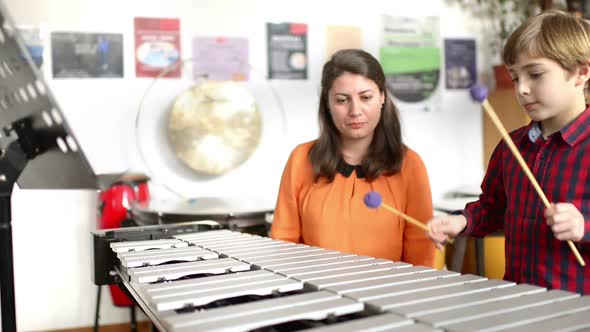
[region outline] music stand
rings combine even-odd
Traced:
[[[18,33],[15,24],[3,2],[0,2],[0,267],[2,326],[2,331],[7,332],[16,331],[16,317],[14,287],[11,217],[11,196],[15,181],[23,189],[97,189],[96,177],[65,120],[63,115],[33,61]]]

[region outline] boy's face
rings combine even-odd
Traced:
[[[509,67],[515,86],[515,90],[518,101],[532,120],[542,122],[544,134],[558,131],[572,120],[586,108],[583,89],[587,76],[581,77],[578,69],[573,75],[567,71],[556,62],[550,59],[542,57],[535,57],[523,54],[519,58],[517,63]]]

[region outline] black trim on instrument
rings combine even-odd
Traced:
[[[118,261],[115,254],[110,247],[110,243],[125,241],[141,241],[163,239],[170,238],[175,235],[205,231],[221,228],[208,224],[204,224],[200,221],[190,222],[173,224],[133,227],[99,230],[92,232],[93,241],[92,281],[97,285],[107,285],[121,282],[114,270]]]

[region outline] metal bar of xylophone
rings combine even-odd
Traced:
[[[590,297],[564,291],[498,280],[491,280],[481,277],[351,254],[224,230],[177,234],[170,238],[141,241],[113,242],[110,247],[118,259],[116,270],[124,285],[159,330],[168,331],[289,331],[307,329],[314,331],[577,331],[590,330]]]

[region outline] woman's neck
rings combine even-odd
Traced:
[[[371,142],[371,139],[356,139],[342,142],[341,152],[343,160],[347,163],[351,165],[361,165],[366,155]]]

